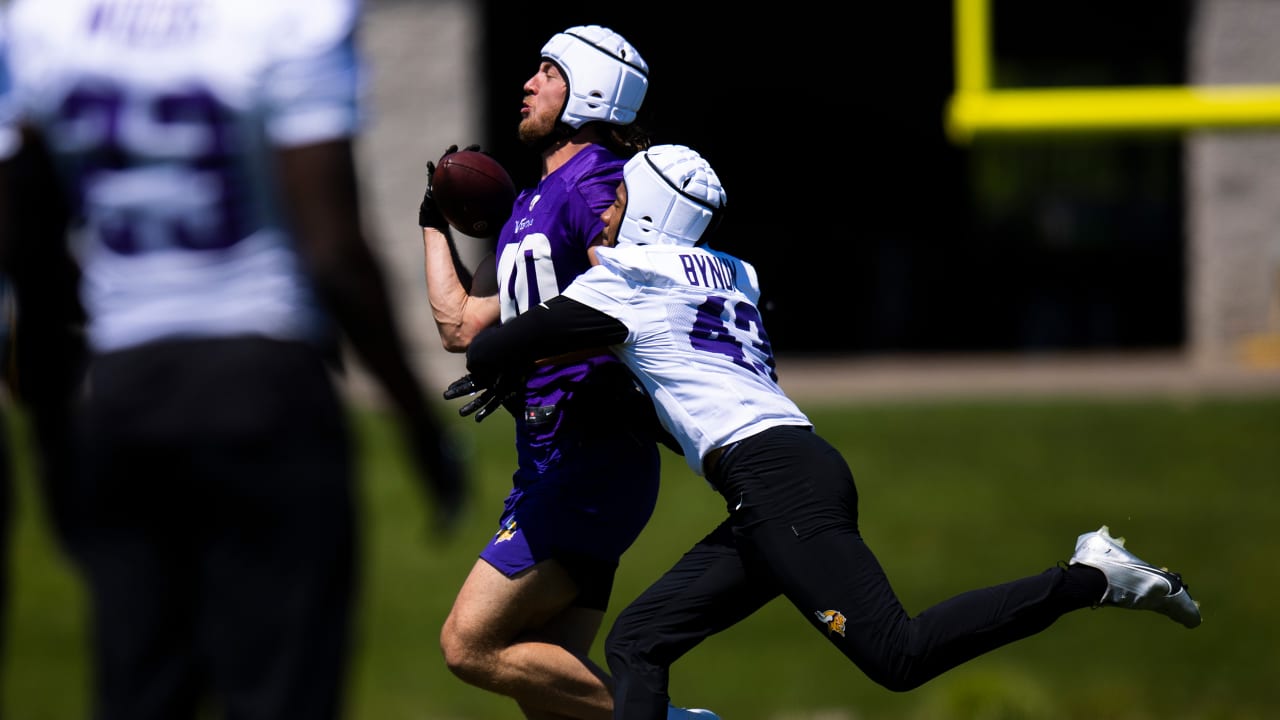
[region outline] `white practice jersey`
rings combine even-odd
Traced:
[[[760,296],[755,268],[740,259],[707,248],[623,243],[613,248],[597,248],[600,263],[576,279],[562,294],[614,317],[628,328],[628,339],[613,348],[650,393],[663,426],[676,438],[691,469],[703,475],[702,459],[711,450],[748,437],[771,427],[786,425],[812,426],[809,419],[777,385],[774,356],[756,304]]]
[[[8,70],[12,84],[11,102],[22,121],[44,131],[79,222],[74,249],[83,269],[82,298],[90,318],[89,337],[95,351],[113,351],[167,336],[205,337],[251,334],[283,339],[322,340],[331,331],[303,271],[282,213],[272,169],[274,146],[295,146],[353,136],[358,126],[361,76],[354,43],[358,0],[13,0],[8,10]]]

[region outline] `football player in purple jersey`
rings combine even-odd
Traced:
[[[512,487],[488,540],[461,588],[440,633],[446,665],[467,683],[512,698],[528,718],[609,718],[612,712],[611,679],[588,655],[607,608],[619,560],[648,522],[657,501],[660,463],[652,406],[625,367],[606,351],[539,368],[505,404],[514,418],[517,461]],[[573,26],[546,41],[535,73],[525,82],[518,137],[541,157],[541,180],[517,194],[511,215],[496,237],[496,250],[471,273],[457,266],[448,226],[433,202],[429,183],[419,212],[429,299],[443,346],[462,353],[482,330],[511,319],[557,295],[590,266],[588,247],[604,226],[599,215],[612,202],[625,159],[649,144],[635,120],[648,86],[648,65],[629,42],[608,27]]]
[[[726,194],[710,164],[684,145],[659,145],[630,158],[615,202],[604,214],[606,229],[592,255],[599,263],[558,295],[518,318],[477,338],[468,351],[469,376],[452,384],[445,397],[482,393],[461,408],[464,415],[490,408],[530,368],[547,358],[608,346],[633,370],[653,399],[663,425],[677,441],[690,468],[722,496],[728,516],[620,613],[606,640],[606,656],[615,680],[616,720],[661,720],[669,714],[668,682],[671,665],[705,639],[740,622],[780,595],[788,599],[808,627],[836,648],[873,681],[892,691],[908,691],[973,658],[1046,629],[1065,613],[1089,607],[1109,606],[1155,611],[1191,629],[1202,622],[1199,608],[1179,575],[1140,560],[1103,528],[1079,535],[1070,560],[1036,574],[954,596],[913,616],[904,609],[877,559],[859,533],[857,488],[847,462],[778,386],[772,347],[757,303],[761,292],[753,265],[704,245],[705,234],[725,206]]]
[[[360,0],[15,0],[4,7],[9,42],[3,59],[13,83],[0,105],[21,126],[24,151],[42,150],[57,174],[32,194],[59,197],[80,266],[89,360],[76,411],[76,467],[64,497],[65,542],[87,585],[92,645],[92,711],[97,720],[187,720],[213,716],[246,720],[337,720],[344,710],[359,552],[353,438],[334,373],[340,340],[346,340],[393,405],[442,530],[451,528],[466,495],[465,469],[409,361],[385,285],[365,232],[353,144],[363,125],[363,61],[357,45]],[[0,257],[18,286],[49,285],[38,249],[46,234],[17,232],[7,218],[36,211],[0,191]],[[58,320],[58,287],[48,286],[49,302],[23,302],[18,313],[30,322]],[[12,162],[0,163],[0,190],[16,179]]]

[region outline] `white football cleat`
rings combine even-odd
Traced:
[[[1201,625],[1200,604],[1192,599],[1180,575],[1165,568],[1158,568],[1142,560],[1124,549],[1124,538],[1113,538],[1109,533],[1109,529],[1105,524],[1097,531],[1079,535],[1074,554],[1068,563],[1088,565],[1104,572],[1109,587],[1094,607],[1109,605],[1125,608],[1150,610],[1166,615],[1189,629]]]

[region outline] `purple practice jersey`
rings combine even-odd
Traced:
[[[591,267],[586,250],[605,227],[599,216],[614,200],[617,185],[621,182],[624,160],[600,145],[589,145],[533,188],[522,191],[515,201],[514,211],[498,237],[497,266],[502,322],[508,320],[561,293],[579,275]],[[600,366],[619,364],[612,354],[604,353],[592,358],[540,367],[530,376],[524,396],[516,409],[517,447],[522,472],[549,472],[561,463],[564,438],[563,428],[574,423],[574,397],[585,392],[608,393],[608,386],[630,381],[628,374],[613,367],[601,374]]]
[[[616,563],[644,527],[656,506],[660,461],[655,434],[657,423],[650,401],[623,364],[608,352],[583,359],[541,366],[530,375],[524,393],[508,406],[515,416],[518,465],[497,531],[480,556],[509,577],[549,557],[565,564],[583,591],[576,602],[587,607],[605,609]],[[601,146],[590,145],[534,187],[518,195],[513,213],[501,232],[497,248],[501,311],[503,323],[559,294],[590,266],[587,248],[604,227],[599,215],[613,202],[625,162]],[[583,571],[579,561],[591,557],[596,571]]]

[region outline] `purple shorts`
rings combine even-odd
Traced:
[[[510,578],[544,560],[555,559],[565,567],[581,588],[575,605],[605,610],[618,561],[639,535],[653,513],[658,495],[660,459],[656,445],[628,445],[622,448],[615,446],[597,447],[572,464],[562,464],[554,471],[523,480],[517,472],[516,484],[506,500],[497,530],[479,556]]]

